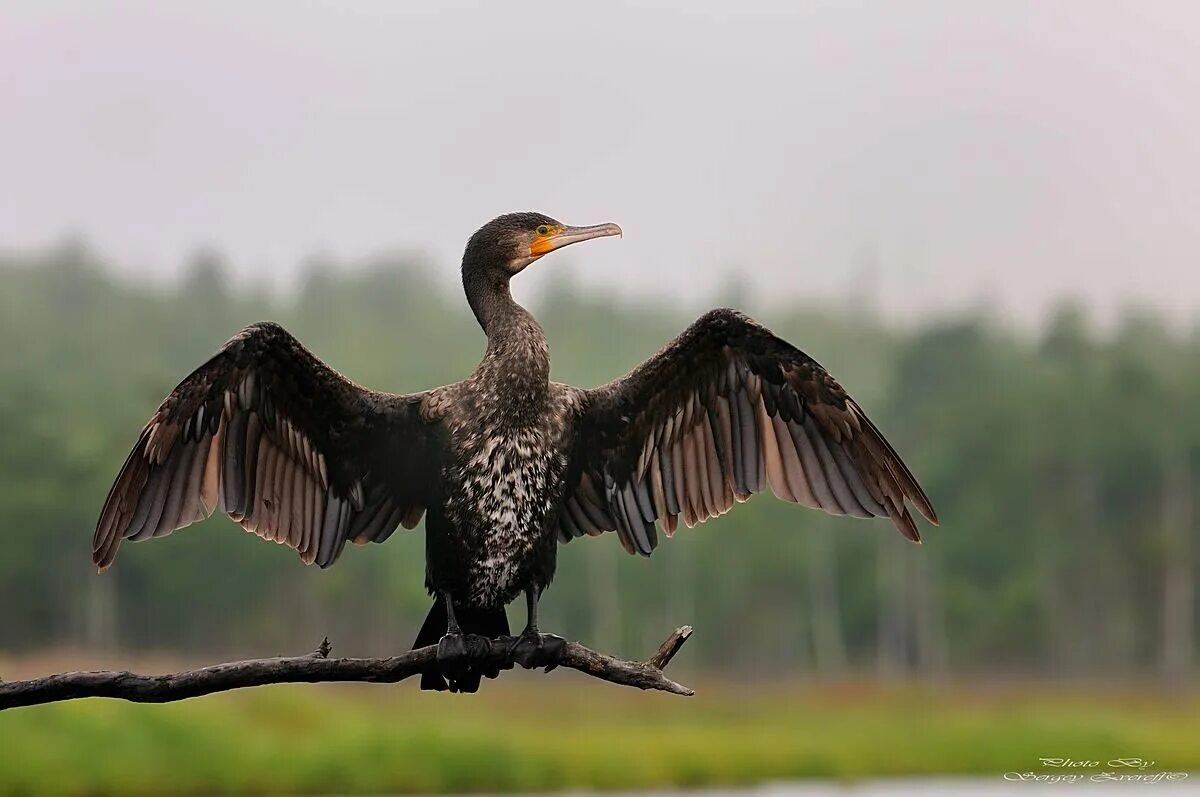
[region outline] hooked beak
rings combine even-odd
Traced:
[[[621,228],[612,222],[598,225],[581,227],[565,226],[561,227],[547,235],[536,239],[530,246],[531,255],[538,257],[571,244],[602,237],[619,236],[623,234]]]

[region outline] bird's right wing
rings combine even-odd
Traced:
[[[109,493],[93,539],[93,562],[102,569],[112,564],[122,539],[138,541],[167,535],[221,510],[257,536],[295,548],[304,562],[325,567],[334,562],[347,542],[383,542],[400,523],[410,529],[418,523],[426,504],[430,424],[421,418],[421,403],[428,394],[394,395],[366,391],[326,366],[279,325],[262,322],[246,328],[185,379],[165,399],[143,429]]]

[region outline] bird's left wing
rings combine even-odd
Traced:
[[[657,544],[656,521],[671,535],[680,515],[688,527],[722,513],[769,486],[778,497],[839,515],[889,518],[909,540],[920,540],[908,503],[936,525],[935,510],[908,468],[855,401],[817,362],[742,314],[731,310],[716,310],[706,314],[652,358],[618,381],[579,394],[580,407],[570,447],[567,490],[558,519],[560,540],[615,530],[626,551],[649,555]]]
[[[422,419],[422,401],[431,394],[391,395],[365,390],[326,366],[279,325],[261,322],[247,327],[180,383],[162,403],[142,431],[110,491],[93,537],[93,561],[101,570],[112,564],[122,539],[136,541],[163,536],[222,510],[249,532],[295,549],[305,563],[329,566],[348,542],[382,542],[399,525],[415,527],[425,508],[429,424]]]

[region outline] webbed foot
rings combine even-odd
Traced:
[[[491,678],[496,676],[485,672],[483,665],[491,651],[491,641],[485,637],[474,634],[448,633],[439,640],[436,656],[437,665],[441,674],[449,683],[450,692],[472,693],[478,691],[481,675],[488,674]]]
[[[550,634],[543,634],[534,629],[527,628],[514,642],[510,650],[512,659],[526,669],[544,668],[548,672],[561,664],[566,648],[566,640],[561,637]]]

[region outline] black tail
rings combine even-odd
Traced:
[[[480,635],[492,639],[510,634],[507,616],[503,607],[484,609],[465,607],[456,607],[455,614],[463,633]],[[444,599],[436,598],[414,642],[413,649],[437,645],[447,629],[448,620]],[[420,689],[430,691],[444,691],[450,688],[438,668],[434,666],[422,672]],[[481,675],[493,678],[498,676],[499,668],[475,674],[457,683],[460,692],[477,692]]]

